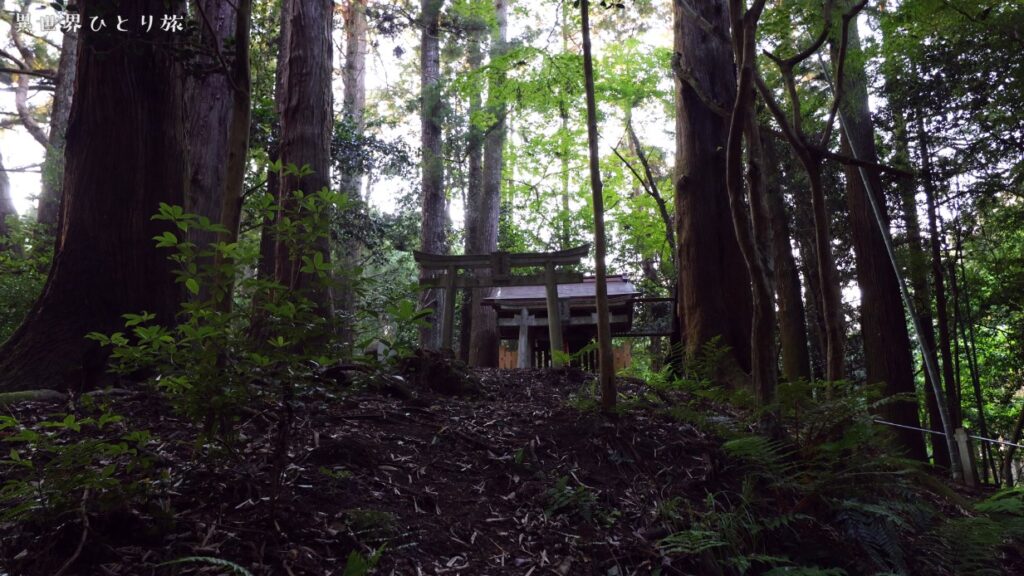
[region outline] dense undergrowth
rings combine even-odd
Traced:
[[[893,454],[884,429],[871,425],[871,413],[878,403],[856,386],[834,385],[828,389],[801,384],[788,389],[794,399],[779,407],[787,435],[777,440],[758,435],[756,412],[722,399],[726,395],[706,381],[625,382],[620,413],[610,421],[588,406],[593,380],[561,396],[567,407],[535,423],[555,436],[566,409],[577,418],[617,430],[637,427],[640,434],[676,422],[708,439],[707,470],[691,470],[701,480],[688,487],[679,477],[665,495],[628,510],[630,488],[598,487],[580,471],[543,470],[531,442],[503,457],[498,446],[487,447],[485,459],[541,483],[523,506],[585,534],[614,531],[642,533],[655,562],[620,561],[621,574],[923,574],[1012,574],[1022,566],[1024,534],[1024,490],[1017,488],[990,494],[970,494],[947,487],[942,475]],[[302,498],[303,477],[295,473],[306,438],[294,430],[281,465],[276,424],[284,407],[271,394],[253,403],[252,418],[270,417],[263,436],[254,435],[248,422],[239,423],[234,434],[205,438],[201,420],[185,428],[160,423],[176,405],[154,399],[145,403],[163,405],[146,418],[115,415],[119,395],[81,396],[68,410],[49,414],[49,406],[39,405],[28,418],[0,418],[0,433],[7,456],[1,461],[4,534],[0,546],[9,573],[53,573],[77,551],[80,537],[90,547],[124,542],[159,550],[182,524],[173,503],[188,474],[237,475],[252,455],[264,453],[261,497],[272,503],[268,522],[284,522],[288,499]],[[342,555],[354,570],[322,573],[368,574],[376,561],[385,566],[402,556],[400,506],[387,512],[363,505],[346,511],[345,522],[354,535]],[[331,405],[347,406],[368,394],[382,397],[383,406],[409,406],[385,387],[370,389],[326,377],[306,379],[293,398],[292,421],[306,420],[327,394]],[[319,480],[346,491],[356,471],[350,451],[366,451],[358,439],[338,438],[341,460],[319,460]],[[145,573],[189,573],[218,559],[253,573],[266,572],[229,555],[178,552],[178,558],[156,554],[161,563],[190,559]],[[619,450],[606,456],[613,463],[648,460],[652,468],[620,477],[617,483],[645,482],[658,477],[656,457]],[[471,395],[452,409],[452,420],[435,428],[435,438],[477,406],[486,413],[489,400]],[[572,442],[551,447],[555,462],[574,457]],[[66,573],[89,573],[88,554],[80,555]],[[26,571],[25,553],[35,556],[50,572]],[[183,446],[184,463],[165,456],[168,444]],[[435,402],[425,388],[413,388],[414,401]],[[501,398],[510,411],[530,412],[513,398]],[[544,377],[529,372],[530,386],[548,387]],[[557,404],[560,391],[544,403]],[[386,444],[369,450],[388,452]]]
[[[520,398],[510,386],[481,390],[472,371],[443,356],[413,351],[407,338],[389,339],[390,354],[332,362],[334,330],[306,295],[245,273],[256,253],[239,245],[218,243],[201,250],[186,239],[190,229],[216,233],[216,226],[166,205],[158,216],[179,230],[156,238],[180,267],[179,279],[191,295],[175,327],[157,326],[146,312],[126,316],[125,331],[91,336],[110,349],[119,389],[71,396],[60,409],[44,403],[0,416],[0,569],[12,574],[87,574],[126,546],[145,550],[146,573],[185,573],[210,565],[241,573],[261,570],[218,556],[208,542],[223,518],[194,520],[209,531],[199,545],[179,549],[170,546],[181,517],[182,486],[190,486],[191,506],[213,506],[195,480],[208,477],[223,489],[240,475],[251,492],[238,507],[266,503],[258,518],[267,532],[301,548],[300,532],[280,528],[294,510],[316,509],[302,492],[317,483],[340,499],[356,497],[352,482],[379,482],[376,472],[400,470],[386,463],[357,478],[352,466],[413,440],[393,432],[356,459],[350,446],[305,473],[304,459],[321,448],[320,431],[301,432],[303,424],[328,416],[323,433],[352,417],[338,406],[379,404],[381,413],[423,424],[409,413],[431,405],[433,445],[469,413],[496,411],[486,427],[530,413],[533,439],[523,446],[511,432],[490,443],[459,431],[457,438],[486,453],[478,467],[497,467],[514,482],[538,486],[504,495],[485,492],[487,476],[480,485],[480,497],[521,501],[515,510],[542,520],[542,529],[578,527],[581,532],[555,573],[572,574],[572,562],[590,562],[579,543],[629,537],[641,560],[605,563],[601,574],[804,574],[1001,574],[1024,568],[1024,489],[1012,489],[990,494],[965,494],[947,486],[941,473],[900,457],[872,416],[887,402],[876,389],[843,382],[781,384],[776,405],[758,408],[747,391],[724,389],[713,377],[725,351],[710,344],[680,380],[663,371],[623,386],[617,415],[598,414],[593,379],[570,391],[547,384],[543,375],[524,373]],[[342,514],[344,529],[327,527],[339,562],[319,573],[364,574],[392,562],[391,574],[403,554],[400,530],[379,525],[399,525],[396,513],[350,507]],[[588,464],[564,464],[582,458],[580,442],[604,437],[610,447],[625,430],[670,444],[673,430],[687,430],[700,439],[700,470],[679,461],[660,489],[659,445],[611,449],[592,457],[590,472],[619,475],[602,489],[580,479]],[[337,199],[326,192],[299,198],[307,215],[278,233],[298,251],[326,229],[319,221]],[[423,316],[407,300],[386,307],[401,334],[414,333]],[[305,274],[325,282],[334,277],[331,267],[313,254],[296,254]],[[547,443],[548,457],[537,456],[541,433],[554,435],[565,419],[573,421],[563,443]],[[765,410],[783,425],[775,438],[758,433]],[[125,415],[120,394],[142,395]],[[438,395],[471,395],[457,406],[438,399]],[[425,491],[419,498],[434,501],[441,525],[446,521],[436,497]],[[461,457],[465,449],[448,447],[445,458]],[[416,474],[437,462],[415,463]],[[362,413],[369,430],[375,413]],[[575,429],[598,430],[589,439]],[[358,441],[342,435],[339,446]],[[505,456],[497,446],[513,442]],[[531,391],[548,396],[538,404]],[[121,573],[139,573],[129,564]]]

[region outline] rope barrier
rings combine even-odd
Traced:
[[[905,425],[886,421],[878,419],[874,419],[873,422],[890,426],[944,436],[946,436],[944,432]],[[986,442],[1015,447],[1024,449],[1024,445],[1014,443],[1000,440],[991,439],[973,435],[967,435],[971,438]]]

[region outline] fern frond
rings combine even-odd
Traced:
[[[159,564],[158,567],[186,563],[198,562],[221,567],[229,568],[232,572],[241,576],[254,576],[247,569],[231,561],[215,557],[197,556],[190,556],[177,559]]]
[[[693,529],[674,533],[659,541],[657,545],[663,554],[668,555],[672,554],[693,555],[716,548],[726,546],[727,542],[716,532],[708,530]]]

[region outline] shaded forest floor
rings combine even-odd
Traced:
[[[380,551],[375,574],[420,575],[454,574],[604,575],[709,573],[707,552],[684,542],[667,554],[664,541],[690,509],[709,506],[708,493],[740,492],[743,478],[722,452],[720,440],[640,399],[620,418],[608,420],[590,409],[591,375],[570,369],[554,371],[475,371],[479,392],[451,397],[418,386],[413,397],[400,398],[380,391],[316,389],[296,401],[289,462],[274,461],[276,410],[253,411],[241,427],[236,447],[195,447],[196,430],[148,393],[135,393],[113,400],[127,428],[150,430],[153,467],[164,472],[147,505],[131,504],[88,513],[87,531],[79,514],[70,513],[45,527],[24,523],[0,525],[0,555],[10,575],[54,574],[86,539],[77,558],[65,574],[227,574],[232,570],[195,559],[161,567],[161,563],[192,557],[225,559],[255,574],[362,574],[354,567]],[[794,527],[789,535],[797,546],[832,545],[811,555],[854,555],[835,534],[806,532]],[[20,421],[29,422],[53,411],[53,404],[24,403],[11,410]],[[644,383],[628,380],[620,384],[626,394],[644,398]],[[733,417],[725,409],[708,406],[721,420]],[[217,451],[216,466],[200,456]],[[762,573],[755,561],[748,573]]]

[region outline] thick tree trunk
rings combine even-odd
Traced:
[[[481,237],[482,228],[488,228],[488,223],[483,221],[485,215],[481,213],[485,203],[483,170],[485,129],[473,123],[482,108],[481,92],[475,92],[470,96],[469,103],[470,126],[467,142],[468,171],[466,191],[466,208],[464,249],[466,254],[486,253],[493,250],[486,237]],[[466,361],[476,366],[490,366],[494,364],[485,353],[483,358],[474,356],[474,352],[486,352],[474,340],[473,333],[477,332],[486,339],[489,335],[493,341],[493,311],[479,306],[480,299],[486,295],[487,289],[463,290],[462,325],[460,344],[460,353]],[[471,70],[479,70],[483,60],[482,42],[483,34],[475,31],[469,39],[467,62]]]
[[[901,298],[900,287],[879,226],[889,226],[880,175],[877,170],[862,170],[852,166],[845,166],[846,189],[858,282],[861,293],[861,325],[868,382],[885,382],[885,395],[908,394],[915,398],[916,392],[906,315]],[[844,96],[839,111],[844,127],[841,140],[844,153],[875,164],[878,158],[874,140],[874,130],[868,102],[867,82],[855,17],[848,31],[848,53],[841,85],[836,89]],[[902,425],[920,427],[917,400],[913,399],[890,403],[881,410],[883,418]],[[896,435],[907,456],[922,460],[927,458],[922,434],[913,430],[897,429]],[[872,193],[886,220],[877,223],[868,196]],[[839,53],[839,46],[833,41],[833,57]],[[866,175],[870,190],[866,186],[862,174]]]
[[[233,242],[237,239],[248,148],[250,111],[249,48],[249,24],[252,0],[240,0],[236,3],[227,3],[217,0],[194,0],[193,5],[200,20],[200,40],[203,51],[201,58],[202,67],[209,71],[190,78],[186,85],[186,102],[189,114],[186,130],[191,152],[190,187],[185,208],[187,212],[196,213],[224,226],[230,231],[226,234],[190,229],[189,238],[202,250],[215,241]],[[230,307],[230,282],[226,281],[224,285],[216,287],[203,286],[202,297],[210,297],[215,288],[217,302],[224,307]]]
[[[480,253],[475,250],[476,240],[479,235],[480,221],[479,206],[483,192],[483,178],[482,174],[484,130],[473,122],[481,110],[481,91],[473,91],[469,97],[469,123],[466,155],[468,159],[467,181],[466,185],[464,250],[466,254]],[[473,311],[478,305],[478,300],[473,298],[474,290],[466,289],[462,291],[463,305],[460,311],[461,322],[459,344],[459,358],[468,364],[470,355]],[[471,72],[479,70],[483,57],[481,45],[482,36],[479,32],[469,35],[467,61]],[[477,292],[483,295],[483,289]]]
[[[348,0],[345,12],[345,48],[343,114],[352,124],[353,129],[360,135],[365,129],[366,81],[365,69],[367,49],[367,23],[366,10],[367,0]],[[361,174],[345,174],[342,181],[350,181],[341,187],[345,190],[354,190],[353,198],[358,198]]]
[[[275,70],[273,96],[275,104],[266,151],[268,163],[266,170],[267,186],[266,192],[277,207],[281,203],[281,175],[273,167],[280,159],[280,103],[284,100],[283,67],[278,65]],[[275,230],[277,212],[263,214],[260,233],[260,252],[257,268],[258,279],[270,282],[276,281],[277,241]],[[256,294],[253,299],[249,335],[253,341],[263,341],[266,337],[266,312],[264,308],[266,295]],[[275,38],[277,62],[281,62],[285,59],[284,30]],[[276,17],[282,18],[280,8]]]
[[[421,42],[421,157],[422,176],[421,199],[422,213],[420,249],[426,253],[443,254],[448,252],[446,203],[442,144],[442,118],[443,106],[440,81],[440,16],[443,0],[421,0],[421,21],[422,25]],[[420,346],[434,350],[441,347],[441,324],[444,313],[441,290],[425,290],[421,296],[421,308],[433,310],[433,314],[428,319],[429,325],[420,331]]]
[[[763,149],[766,193],[772,228],[772,249],[775,268],[777,315],[779,327],[779,342],[782,360],[782,374],[787,381],[810,380],[812,376],[806,316],[801,289],[800,277],[793,254],[789,221],[781,186],[778,153],[774,139],[763,137]]]
[[[51,238],[57,229],[63,177],[65,144],[67,128],[74,92],[78,53],[78,32],[68,30],[64,33],[54,92],[47,149],[43,170],[42,188],[38,203],[37,221]]]
[[[366,77],[365,68],[367,49],[367,35],[366,0],[348,0],[344,9],[345,55],[343,74],[344,91],[342,112],[347,129],[356,137],[361,136],[365,130]],[[336,302],[341,323],[338,327],[338,332],[343,348],[343,354],[348,355],[352,353],[355,341],[354,323],[356,303],[355,276],[364,245],[359,238],[348,237],[338,253],[342,272],[347,278],[336,287]],[[350,200],[362,214],[361,191],[363,173],[352,171],[341,174],[339,192]]]
[[[284,166],[309,167],[310,171],[306,176],[284,174],[281,183],[281,217],[303,217],[295,205],[293,193],[300,190],[308,196],[330,186],[330,146],[333,121],[331,84],[332,62],[332,45],[331,41],[333,6],[331,0],[285,0],[282,6],[282,37],[284,56],[280,62],[283,97],[278,103],[281,126],[281,160]],[[276,279],[291,290],[301,292],[315,303],[319,311],[331,321],[334,312],[332,291],[326,283],[310,274],[300,272],[302,255],[322,254],[325,262],[330,262],[328,222],[324,219],[317,224],[316,239],[311,246],[298,247],[301,254],[293,254],[285,243],[278,241],[276,260]]]
[[[505,81],[505,73],[498,70],[492,70],[489,83],[487,107],[495,119],[495,125],[489,128],[483,143],[483,162],[480,192],[473,200],[473,217],[475,221],[472,233],[468,238],[470,253],[490,253],[497,249],[501,186],[504,166],[503,153],[506,135],[505,120],[506,108],[499,94]],[[469,352],[470,365],[486,367],[498,367],[498,338],[496,312],[491,308],[480,306],[479,302],[488,294],[486,289],[475,289],[473,293],[471,313],[471,332]],[[496,25],[491,40],[490,59],[492,64],[506,53],[508,0],[496,0],[494,4],[496,12]]]
[[[616,392],[610,324],[606,274],[606,240],[604,223],[603,186],[600,173],[595,84],[591,48],[589,14],[589,0],[581,0],[580,5],[582,27],[584,72],[586,101],[590,176],[594,211],[594,221],[596,284],[595,286],[599,359],[599,384],[601,392],[601,407],[604,412],[609,413],[614,409],[616,402]]]
[[[727,121],[706,104],[701,97],[711,99],[720,105],[728,106],[734,101],[736,88],[731,46],[703,30],[687,13],[680,0],[674,3],[674,50],[680,67],[688,71],[697,87],[676,77],[676,169],[675,202],[678,249],[679,301],[677,313],[682,321],[687,355],[692,358],[710,341],[717,337],[733,351],[721,378],[734,385],[742,384],[745,379],[739,372],[750,371],[752,300],[750,279],[733,230],[725,179],[725,156]],[[721,30],[728,30],[728,17],[723,0],[700,0],[695,7],[702,17]]]
[[[927,256],[923,249],[916,199],[916,188],[911,180],[905,179],[900,182],[903,215],[906,227],[908,264],[910,283],[914,293],[915,306],[922,328],[922,336],[929,349],[935,350],[936,341],[933,321],[931,292],[927,271]],[[934,392],[928,371],[924,371],[926,407],[929,420],[929,428],[938,433],[929,436],[935,465],[945,468],[949,468],[950,462],[946,443],[941,435],[944,431]],[[903,166],[909,166],[909,155],[904,120],[900,114],[896,120],[897,125],[894,137],[896,152],[896,161]]]
[[[0,350],[0,390],[88,388],[96,385],[105,364],[105,351],[83,338],[88,331],[110,332],[123,327],[122,313],[154,312],[160,322],[172,323],[181,295],[165,250],[156,249],[152,238],[168,230],[167,224],[149,219],[163,203],[181,206],[188,184],[186,143],[184,133],[182,73],[174,34],[155,31],[141,39],[106,29],[98,33],[82,28],[76,88],[68,129],[60,228],[53,265],[41,296],[23,324]],[[85,0],[78,2],[83,21],[111,10],[135,22],[145,14],[184,13],[183,3],[160,0],[107,1]]]

